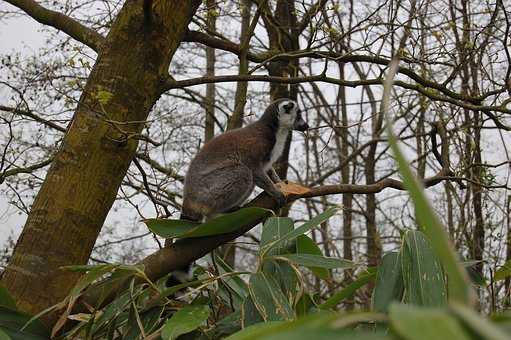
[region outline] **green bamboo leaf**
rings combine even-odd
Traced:
[[[323,311],[317,313],[311,314],[293,321],[275,321],[256,324],[246,328],[226,338],[226,340],[306,340],[315,339],[328,340],[332,339],[347,340],[357,339],[358,340],[390,340],[394,338],[385,334],[340,328],[344,325],[355,324],[359,322],[364,322],[377,320],[381,319],[378,315],[369,313],[359,313],[356,315],[342,315]]]
[[[112,264],[106,264],[104,265],[98,265],[93,267],[84,274],[75,285],[69,293],[68,297],[75,298],[79,296],[83,289],[84,289],[89,285],[95,281],[102,277],[108,273],[113,271],[118,265]],[[62,267],[62,269],[66,269],[68,267]]]
[[[384,255],[382,259],[382,262],[377,271],[375,286],[372,299],[372,310],[380,312],[388,312],[388,309],[392,302],[400,302],[402,299],[404,287],[400,256],[398,252],[392,252]]]
[[[17,310],[16,304],[14,299],[9,293],[2,283],[0,281],[0,305],[1,307],[5,307],[12,310]]]
[[[410,163],[405,157],[398,144],[398,140],[393,131],[393,123],[388,111],[390,104],[391,92],[394,78],[399,66],[399,59],[394,59],[389,66],[389,70],[386,78],[384,82],[384,88],[382,102],[382,111],[385,116],[388,139],[405,186],[411,197],[415,207],[416,216],[421,229],[429,238],[433,249],[437,256],[442,262],[443,266],[447,273],[448,277],[448,284],[449,300],[471,305],[475,299],[468,277],[465,271],[459,263],[459,258],[450,242],[444,227],[440,221],[425,195],[423,186],[411,170]]]
[[[294,318],[294,312],[288,300],[280,287],[273,277],[259,271],[258,273],[252,274],[249,283],[249,292],[254,304],[264,321],[268,321],[289,320]]]
[[[410,340],[427,340],[438,339],[461,340],[470,340],[471,337],[458,321],[445,310],[441,309],[425,308],[420,308],[409,305],[399,304],[391,304],[389,315],[392,327],[403,339]]]
[[[272,210],[256,207],[243,208],[231,213],[223,214],[217,217],[211,219],[201,224],[195,222],[183,220],[155,219],[149,219],[144,221],[151,231],[160,236],[167,238],[191,238],[218,235],[233,232],[250,223],[255,223],[272,214]]]
[[[275,258],[271,257],[264,260],[260,271],[266,275],[266,277],[270,277],[281,290],[287,299],[292,305],[300,296],[302,282],[299,279],[297,275],[297,269],[289,262],[279,261],[275,261]]]
[[[228,233],[236,231],[244,226],[252,223],[256,223],[273,214],[272,210],[256,207],[246,207],[248,208],[243,208],[231,213],[221,215],[205,222],[201,225],[192,230],[181,235],[182,238],[189,238],[210,236]]]
[[[298,317],[302,316],[306,315],[317,306],[315,302],[314,301],[313,296],[309,293],[304,293],[300,298],[297,303],[295,307],[295,311]]]
[[[294,301],[300,284],[294,269],[289,263],[279,262],[264,258],[264,253],[261,249],[277,241],[294,230],[294,224],[293,220],[287,217],[269,217],[263,225],[260,245],[260,260],[262,264],[261,269],[267,276],[275,278],[279,286],[289,301]],[[293,240],[284,242],[268,251],[267,255],[277,255],[285,253],[294,252],[296,248]]]
[[[296,240],[296,254],[309,254],[322,256],[323,254],[321,250],[313,240],[309,236],[305,235],[299,235]],[[327,269],[319,267],[308,267],[315,276],[321,279],[326,280],[330,277],[330,273]]]
[[[269,253],[270,250],[275,248],[280,247],[284,244],[293,240],[297,237],[315,228],[330,218],[338,212],[339,208],[331,208],[316,216],[310,220],[306,222],[299,227],[289,232],[279,239],[275,241],[269,243],[262,247],[260,253],[264,256]]]
[[[319,306],[319,308],[324,310],[331,309],[337,306],[341,302],[346,299],[351,297],[357,290],[364,286],[375,278],[376,274],[376,270],[373,268],[369,268],[361,274],[350,284],[334,294]]]
[[[496,271],[494,277],[494,281],[504,280],[505,279],[511,276],[511,260],[507,260],[505,264]]]
[[[414,203],[417,218],[422,231],[429,237],[433,250],[442,263],[448,275],[448,293],[450,300],[457,301],[468,304],[472,304],[474,298],[466,272],[459,263],[459,259],[450,242],[443,226],[440,222],[437,216],[423,192],[422,186],[418,181],[412,172],[398,145],[395,137],[390,137],[389,139],[397,161],[406,187]]]
[[[237,275],[231,275],[233,276],[224,277],[221,279],[223,283],[231,289],[231,291],[235,293],[240,299],[244,299],[248,295],[248,291],[247,284]],[[233,269],[219,256],[215,256],[215,261],[218,267],[220,275],[226,273],[234,273]]]
[[[147,226],[150,231],[161,237],[166,238],[173,238],[178,237],[183,234],[192,230],[201,224],[200,223],[191,221],[184,220],[162,219],[147,219],[143,221]]]
[[[12,338],[0,328],[0,340],[11,340]]]
[[[287,322],[281,321],[266,321],[268,322],[263,322],[252,324],[238,332],[226,338],[226,340],[243,340],[260,339],[261,334],[270,329],[276,325],[281,325]]]
[[[157,308],[153,308],[147,311],[140,311],[139,315],[142,328],[146,334],[156,331],[158,327],[161,323],[161,317],[164,310],[164,306],[158,306]],[[141,333],[140,327],[134,317],[136,312],[135,308],[131,308],[130,312],[132,319],[128,319],[126,332],[123,336],[123,340],[137,340],[142,338]]]
[[[190,332],[201,326],[207,319],[209,315],[209,307],[205,305],[200,305],[196,306],[192,305],[193,306],[187,306],[174,313],[170,319],[166,322],[161,335],[163,340],[171,340],[175,339],[179,336]]]
[[[403,238],[403,244],[401,254],[402,275],[405,288],[405,301],[412,304],[432,307],[445,305],[447,300],[446,284],[445,284],[443,271],[439,261],[434,253],[428,240],[422,232],[418,231],[407,231]]]
[[[132,297],[136,297],[142,294],[145,291],[141,285],[136,287],[136,291],[132,292],[124,290],[119,297],[118,297],[104,308],[103,307],[102,312],[97,318],[92,325],[91,329],[91,333],[93,334],[97,333],[111,325],[117,322],[121,323],[121,316],[123,316],[126,320],[129,314],[125,313],[128,309],[132,299]]]
[[[452,312],[469,328],[474,332],[479,335],[481,339],[490,340],[502,340],[509,339],[509,335],[505,333],[505,331],[501,329],[495,324],[491,322],[464,305],[460,303],[456,302],[452,302],[450,305]]]
[[[461,263],[463,267],[464,267],[471,282],[475,285],[481,286],[482,287],[486,287],[487,285],[487,281],[486,277],[479,272],[477,265],[484,261],[465,261],[461,262]]]
[[[263,226],[262,231],[260,245],[260,249],[262,249],[268,245],[273,243],[284,237],[287,234],[294,230],[294,222],[291,218],[287,217],[269,217],[265,222]],[[279,254],[283,252],[288,252],[286,248],[290,248],[290,244],[284,243],[280,247],[276,247],[272,249],[272,251],[268,253],[270,255]]]
[[[50,339],[50,332],[39,319],[35,319],[28,323],[32,318],[30,315],[14,310],[0,306],[0,329],[11,338],[15,339],[38,340]]]
[[[322,255],[302,254],[281,254],[281,255],[270,257],[277,260],[284,260],[289,261],[295,264],[304,266],[309,267],[314,267],[330,269],[341,268],[345,269],[348,268],[352,268],[356,265],[351,261],[338,258],[321,256]]]
[[[265,324],[264,320],[256,307],[254,302],[250,294],[243,302],[242,308],[241,319],[242,323],[241,324],[242,328],[251,327],[249,326],[260,324]]]

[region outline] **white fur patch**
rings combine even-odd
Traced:
[[[265,170],[269,170],[282,154],[283,152],[288,133],[289,133],[289,129],[285,128],[279,128],[276,134],[276,139],[275,144],[271,152],[270,159],[268,163],[265,167]]]
[[[287,100],[289,101],[283,101],[283,102],[279,104],[278,109],[279,108],[278,112],[279,116],[279,128],[282,128],[291,130],[295,121],[297,113],[298,106],[296,102],[291,100]],[[290,105],[288,104],[292,104],[293,106],[290,111],[291,112],[286,112],[285,106]]]
[[[298,106],[296,102],[291,100],[287,100],[282,102],[278,106],[278,111],[279,127],[275,137],[276,139],[275,144],[271,152],[270,159],[265,168],[266,171],[269,170],[282,154],[283,152],[287,137],[289,133],[292,129],[297,115]],[[293,105],[289,113],[288,113],[284,107],[292,103]]]

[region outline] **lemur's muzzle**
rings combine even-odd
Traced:
[[[305,131],[309,129],[309,127],[308,125],[303,119],[300,112],[297,112],[297,116],[294,122],[293,126],[293,130],[301,131]]]

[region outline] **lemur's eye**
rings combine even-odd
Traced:
[[[294,107],[294,103],[293,102],[289,102],[283,106],[285,113],[290,113],[291,111]]]

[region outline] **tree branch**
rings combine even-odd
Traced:
[[[204,256],[219,246],[227,242],[231,241],[244,234],[250,230],[269,216],[269,214],[255,223],[248,224],[240,227],[238,231],[232,233],[199,238],[181,239],[172,244],[170,247],[159,250],[145,258],[141,263],[145,268],[145,272],[148,278],[152,280],[157,280],[172,271]],[[342,194],[346,193],[355,194],[362,194],[377,193],[387,188],[391,188],[399,190],[405,190],[404,184],[400,181],[393,179],[387,178],[376,183],[367,185],[346,184],[321,186],[313,188],[309,191],[301,195],[296,195],[288,196],[288,201],[294,201],[301,198],[308,198],[336,194]],[[279,208],[274,200],[265,193],[262,193],[245,206],[254,206],[274,210]],[[424,180],[424,187],[430,187],[450,178],[441,172],[438,174]]]
[[[282,60],[286,61],[297,58],[328,59],[337,62],[348,63],[363,62],[386,66],[390,64],[390,59],[383,57],[371,55],[345,54],[333,51],[298,50],[285,53],[272,51],[256,53],[247,51],[247,59],[253,62],[263,63],[255,68],[263,67],[267,62]],[[448,89],[445,85],[423,77],[416,73],[411,68],[400,66],[397,72],[406,76],[413,80],[423,87],[422,92],[432,92],[437,91],[454,100],[463,101],[475,105],[481,106],[480,103],[489,96],[496,95],[507,91],[506,85],[496,90],[487,92],[475,97],[466,96]],[[220,39],[204,33],[196,31],[188,31],[183,41],[200,43],[215,48],[233,53],[239,56],[242,51],[240,45],[225,39]],[[402,58],[403,61],[412,64],[417,62],[409,58]]]
[[[306,12],[303,17],[301,21],[298,24],[298,28],[297,26],[296,31],[300,34],[302,33],[310,22],[313,17],[323,9],[327,2],[327,0],[319,0],[319,1],[312,5],[310,7]]]
[[[202,32],[190,30],[185,35],[183,42],[194,42],[225,51],[230,52],[239,56],[241,53],[242,49],[240,45],[226,39],[222,39],[214,37],[211,35]],[[247,58],[251,61],[256,62],[260,62],[264,61],[265,57],[264,53],[259,54],[250,52],[247,52]]]
[[[34,171],[47,166],[48,165],[53,161],[53,158],[49,158],[39,163],[26,167],[19,167],[7,170],[4,172],[0,174],[0,185],[4,182],[7,177],[17,175],[23,173],[28,174],[33,172]]]
[[[179,239],[168,247],[163,248],[148,256],[140,262],[144,267],[145,274],[152,281],[158,280],[170,272],[186,265],[204,256],[218,247],[243,235],[270,216],[270,212],[258,221],[241,226],[237,231],[231,233],[205,237]],[[365,185],[347,184],[318,186],[302,194],[292,194],[286,196],[289,203],[302,198],[309,198],[328,195],[349,193],[354,194],[361,194],[378,193],[387,188],[392,188],[398,190],[406,190],[402,181],[387,178],[372,184]],[[275,211],[280,208],[271,196],[263,192],[244,207],[259,207]],[[84,296],[84,300],[90,305],[95,306],[99,303],[103,304],[110,302],[109,298],[104,300],[98,285],[93,285]],[[446,171],[443,167],[435,176],[424,179],[424,187],[430,187],[447,180],[460,180],[456,178],[444,175]],[[124,283],[119,282],[112,292],[122,289]]]
[[[326,76],[323,72],[323,74],[298,77],[285,77],[247,74],[225,75],[210,77],[206,76],[176,81],[174,78],[170,77],[163,82],[161,90],[163,92],[173,89],[182,88],[210,83],[246,81],[268,82],[293,84],[318,81],[343,86],[353,87],[371,85],[383,85],[383,78],[363,79],[350,81]],[[499,112],[507,114],[511,114],[511,110],[501,106],[495,106],[479,105],[477,100],[473,98],[466,98],[449,90],[441,91],[434,91],[425,87],[421,84],[411,84],[404,81],[396,80],[393,85],[403,88],[416,91],[435,101],[440,101],[450,103],[456,106],[472,110],[477,110],[482,112],[491,119],[498,128],[511,132],[511,127],[503,124],[493,112]],[[436,87],[441,86],[435,83]]]
[[[260,221],[240,227],[238,231],[228,234],[200,238],[186,239],[180,239],[168,248],[159,250],[142,261],[145,267],[146,274],[150,279],[155,280],[172,271],[205,255],[223,243],[231,241],[247,232],[264,219],[263,217]],[[336,194],[372,194],[380,192],[387,188],[392,188],[398,190],[406,190],[403,182],[390,178],[385,178],[375,183],[366,185],[350,184],[328,185],[315,187],[302,194],[295,194],[287,195],[288,202],[292,202],[298,199],[315,197]],[[459,178],[453,178],[448,156],[449,150],[449,143],[444,125],[440,122],[436,122],[432,125],[436,128],[433,130],[439,135],[442,142],[441,155],[440,154],[442,167],[435,176],[423,179],[424,187],[430,187],[446,180],[452,180],[459,181]],[[262,193],[245,206],[255,206],[273,210],[280,208],[275,201],[265,193]]]
[[[47,9],[39,5],[36,1],[30,0],[4,0],[7,2],[17,7],[27,13],[30,17],[43,24],[51,26],[67,34],[76,40],[85,44],[97,52],[99,52],[101,45],[105,38],[97,32],[83,25],[70,17],[58,12]]]
[[[60,132],[65,132],[66,128],[59,125],[51,121],[45,119],[35,114],[28,110],[24,110],[13,107],[3,106],[5,105],[0,105],[0,111],[10,112],[13,113],[31,118],[40,123],[44,125],[54,129]]]

